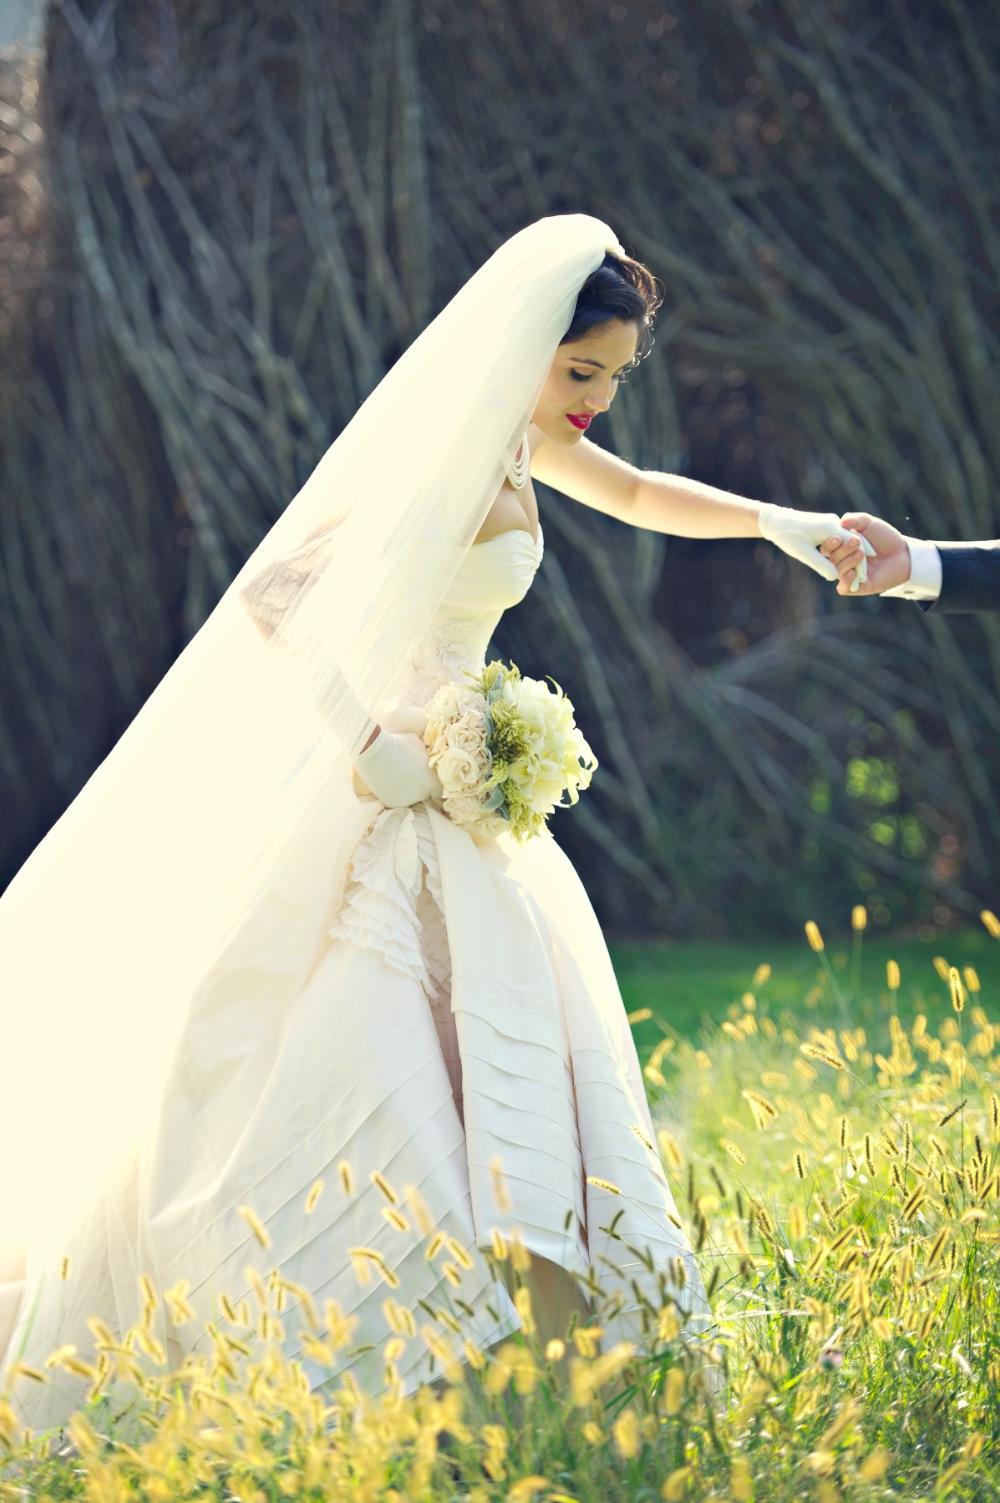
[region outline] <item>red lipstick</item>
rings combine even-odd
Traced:
[[[584,414],[574,415],[576,414],[567,414],[568,420],[577,428],[583,430],[587,428],[592,420],[592,416]]]

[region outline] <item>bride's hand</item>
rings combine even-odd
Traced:
[[[856,544],[860,535],[842,526],[836,514],[804,511],[765,503],[758,514],[759,533],[792,557],[805,564],[831,582],[836,582],[840,576],[831,560],[819,552],[819,546],[833,537]],[[862,553],[857,578],[862,583],[867,577],[867,556],[875,556],[876,550],[863,535],[860,539]]]
[[[421,736],[413,732],[396,733],[383,727],[370,745],[355,758],[354,769],[358,781],[388,807],[405,807],[430,799],[441,799],[443,792],[439,776],[430,765],[427,752]]]

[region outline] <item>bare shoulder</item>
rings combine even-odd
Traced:
[[[548,438],[534,423],[529,430],[531,449],[530,470],[532,477],[583,504],[620,519],[627,520],[634,504],[636,486],[642,471],[583,437],[577,442],[563,444]]]

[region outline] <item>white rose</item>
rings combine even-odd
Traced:
[[[484,705],[483,696],[471,687],[455,682],[450,682],[441,686],[430,699],[427,708],[428,719],[440,727],[477,707],[482,709]]]
[[[481,778],[479,764],[476,757],[461,749],[449,746],[436,761],[436,769],[441,780],[445,796],[470,793],[480,784]]]
[[[480,822],[483,812],[479,798],[467,796],[458,796],[453,798],[445,798],[444,803],[445,812],[454,822],[465,825],[475,825]]]
[[[486,717],[478,708],[467,712],[451,722],[445,729],[445,739],[448,746],[465,751],[471,755],[476,755],[483,749],[486,737]]]
[[[458,702],[457,687],[452,684],[446,684],[435,692],[428,704],[428,718],[442,723],[459,712]]]

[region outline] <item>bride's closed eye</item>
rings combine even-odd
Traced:
[[[569,371],[571,376],[575,381],[586,381],[590,379],[590,374],[573,371]],[[620,373],[615,375],[614,379],[620,384],[627,384],[627,373]]]

